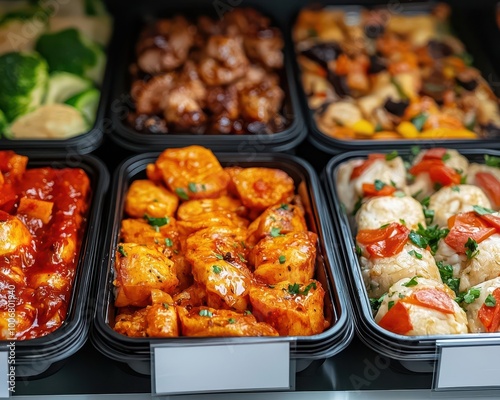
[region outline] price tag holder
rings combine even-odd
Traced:
[[[0,351],[0,398],[8,398],[10,394],[9,389],[9,374],[8,353],[7,349]]]
[[[500,340],[486,338],[478,340],[456,340],[448,342],[440,341],[436,341],[437,349],[437,362],[434,373],[433,386],[433,390],[437,391],[466,390],[475,390],[500,389]]]
[[[219,392],[290,390],[294,388],[295,378],[294,364],[290,360],[290,342],[282,341],[251,343],[233,343],[229,341],[224,342],[177,346],[165,344],[151,344],[151,351],[152,395],[162,395]]]

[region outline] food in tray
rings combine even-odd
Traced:
[[[382,327],[396,333],[406,335],[429,335],[474,332],[500,332],[500,310],[496,302],[500,292],[500,215],[497,200],[500,195],[500,182],[499,178],[500,158],[486,155],[484,164],[472,163],[456,150],[441,148],[421,150],[413,148],[410,156],[403,158],[396,151],[386,154],[370,154],[365,158],[355,158],[340,164],[335,175],[338,197],[346,211],[353,234],[362,277],[374,312],[375,320]]]
[[[184,133],[209,134],[258,134],[281,132],[288,126],[282,110],[285,94],[281,87],[280,73],[283,69],[283,40],[280,31],[271,25],[271,20],[255,10],[247,8],[236,8],[217,20],[202,15],[193,21],[179,15],[169,18],[159,19],[144,28],[135,47],[136,59],[130,68],[131,76],[131,95],[134,107],[128,118],[128,122],[136,131],[149,134]]]
[[[8,139],[66,139],[89,131],[94,124],[100,96],[100,90],[106,59],[104,48],[109,38],[111,24],[99,0],[87,2],[75,1],[65,7],[58,5],[57,13],[41,4],[37,6],[19,4],[17,9],[6,12],[0,6],[0,135]]]
[[[136,180],[131,183],[125,197],[124,218],[121,222],[120,241],[117,246],[114,277],[116,317],[112,324],[115,331],[133,337],[210,336],[302,336],[319,334],[329,326],[323,310],[325,290],[315,276],[317,235],[308,230],[305,212],[300,196],[295,195],[294,180],[282,170],[270,168],[223,167],[211,151],[198,145],[184,148],[164,150],[154,163],[147,166],[147,179]]]
[[[34,168],[27,168],[28,158],[9,151],[0,151],[0,295],[2,299],[0,310],[0,339],[5,340],[13,339],[22,340],[44,336],[54,331],[64,322],[71,297],[73,282],[79,260],[80,245],[83,237],[91,193],[90,179],[82,169],[74,168],[55,169],[50,167]]]
[[[303,85],[316,125],[325,135],[339,140],[459,139],[497,138],[500,131],[500,115],[497,98],[478,70],[471,65],[471,58],[461,42],[451,34],[448,22],[449,7],[441,3],[428,13],[392,13],[389,8],[345,10],[338,7],[301,10],[294,27],[293,36]]]

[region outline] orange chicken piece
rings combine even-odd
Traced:
[[[146,215],[156,218],[161,218],[174,215],[178,205],[178,197],[163,187],[154,183],[149,180],[135,180],[129,187],[125,200],[125,212],[132,217],[142,218]]]
[[[25,197],[21,197],[17,212],[19,214],[23,214],[35,218],[40,219],[44,225],[48,223],[52,214],[54,203],[49,201],[45,201],[36,199],[32,199]]]

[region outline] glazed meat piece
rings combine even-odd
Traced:
[[[246,168],[232,178],[237,192],[243,204],[249,208],[258,211],[262,211],[271,206],[276,204],[287,203],[293,198],[294,190],[294,183],[291,177],[282,170],[267,168]]]
[[[262,322],[258,322],[254,316],[250,313],[240,313],[228,310],[222,310],[206,307],[195,307],[188,311],[183,308],[179,308],[179,317],[182,328],[182,334],[185,336],[195,336],[206,337],[219,336],[223,337],[244,336],[278,336],[278,332],[274,328],[267,324]]]
[[[138,55],[138,65],[142,71],[151,74],[156,74],[173,70],[183,64],[187,57],[190,49],[194,42],[194,38],[196,33],[196,27],[192,25],[182,16],[177,16],[171,19],[163,19],[156,22],[150,30],[146,30],[141,36],[137,45],[136,51]]]
[[[28,157],[16,154],[13,150],[4,150],[0,152],[0,171],[2,174],[2,181],[0,184],[7,183],[12,183],[21,178],[26,170],[27,165],[28,161]]]
[[[179,242],[179,234],[176,225],[176,221],[172,217],[168,218],[145,218],[141,219],[137,218],[133,219],[131,218],[122,220],[120,235],[124,243],[136,243],[146,245],[155,245],[168,247],[166,255],[170,256],[173,249],[181,246],[176,243]],[[167,241],[171,245],[169,247],[165,244]]]
[[[164,182],[169,189],[177,194],[182,200],[212,198],[217,197],[225,191],[230,179],[228,174],[224,171],[219,162],[212,152],[208,149],[198,146],[189,146],[189,147],[178,149],[168,149],[161,153],[155,164],[158,174],[161,174]]]
[[[454,300],[456,294],[445,285],[436,281],[419,277],[413,277],[400,280],[390,287],[389,294],[385,296],[374,320],[383,328],[397,334],[410,336],[423,335],[467,334],[467,319],[465,313]]]
[[[206,92],[204,86],[198,81],[190,81],[190,82],[179,84],[172,88],[162,102],[165,119],[170,123],[174,125],[175,129],[182,131],[190,130],[203,125],[207,118],[203,110],[203,102],[206,96]]]
[[[117,291],[115,302],[115,307],[134,306],[143,307],[147,305],[150,297],[152,289],[159,289],[168,293],[173,293],[179,283],[175,273],[175,268],[174,263],[170,260],[154,246],[149,246],[132,243],[120,243],[117,248],[115,268],[116,268],[116,278],[114,282]]]
[[[278,86],[267,80],[256,86],[242,90],[239,97],[241,105],[241,111],[243,116],[250,121],[259,121],[265,124],[270,122],[274,115],[278,114],[284,95],[283,90]]]
[[[217,86],[208,88],[207,102],[207,106],[212,113],[216,116],[224,116],[233,121],[239,117],[240,112],[237,88],[233,85],[228,86]]]
[[[205,213],[201,216],[196,217],[183,221],[179,221],[178,225],[180,233],[186,236],[202,229],[219,226],[223,227],[240,228],[246,228],[248,225],[248,221],[234,213],[222,210],[220,211],[213,211]]]
[[[233,37],[221,35],[214,35],[208,39],[206,47],[206,56],[201,62],[199,68],[199,73],[202,80],[207,84],[211,86],[226,85],[231,83],[245,75],[249,62],[245,54],[241,37]]]
[[[250,299],[255,317],[260,321],[266,322],[278,331],[281,336],[305,336],[318,334],[322,332],[328,327],[328,323],[325,319],[323,314],[324,300],[325,293],[320,282],[313,280],[307,280],[303,283],[296,283],[293,281],[286,281],[278,283],[274,285],[254,285],[250,290]]]
[[[142,218],[146,215],[156,218],[162,218],[168,216],[173,216],[178,205],[179,201],[177,196],[170,192],[164,186],[157,185],[149,180],[135,180],[130,186],[127,192],[125,200],[125,212],[132,217]]]
[[[9,253],[13,253],[31,245],[32,239],[31,234],[23,222],[16,217],[0,210],[0,256],[8,255]]]
[[[275,28],[264,28],[255,33],[251,34],[245,35],[244,42],[245,49],[250,59],[259,61],[262,64],[270,68],[283,68],[283,54],[282,49],[284,44],[280,32]]]
[[[186,288],[181,292],[173,296],[173,298],[175,305],[185,308],[189,310],[194,307],[204,306],[207,302],[207,295],[206,290],[203,284],[194,283]]]
[[[184,202],[180,205],[177,211],[177,218],[181,221],[186,221],[200,217],[202,217],[206,213],[217,211],[226,211],[232,213],[236,213],[237,215],[245,217],[247,214],[247,210],[242,204],[240,200],[227,196],[222,196],[216,199],[208,199],[192,200]]]
[[[145,114],[149,115],[153,114],[157,114],[163,111],[163,103],[168,96],[175,83],[176,77],[175,73],[165,73],[153,77],[148,81],[139,85],[135,85],[133,89],[133,99],[135,103],[136,110],[138,114]]]
[[[316,247],[317,235],[312,232],[294,232],[286,234],[281,234],[279,229],[272,229],[269,236],[259,241],[257,245],[252,249],[249,255],[249,261],[254,267],[254,275],[256,279],[269,284],[273,284],[287,280],[295,282],[305,282],[314,276],[316,257]]]

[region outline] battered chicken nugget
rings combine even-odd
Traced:
[[[228,196],[222,196],[215,199],[210,199],[192,200],[182,203],[177,210],[177,218],[181,221],[186,221],[194,218],[201,217],[207,212],[220,211],[228,211],[232,213],[235,213],[240,216],[245,217],[247,213],[246,209],[242,204],[240,200],[232,198]]]
[[[165,188],[155,184],[149,180],[136,180],[129,187],[125,200],[125,212],[132,217],[142,218],[145,214],[155,218],[160,218],[168,216],[173,216],[178,206],[178,197]]]
[[[249,208],[256,210],[262,211],[273,205],[283,203],[288,203],[293,198],[294,192],[294,181],[287,173],[279,169],[263,168],[246,168],[236,175],[233,179],[238,195],[244,205]]]
[[[183,200],[210,198],[215,198],[221,195],[225,192],[230,180],[229,174],[223,170],[218,160],[210,150],[199,146],[190,146],[185,148],[175,149],[167,149],[160,155],[155,164],[161,172],[164,182],[169,189],[177,194],[177,196]]]
[[[281,336],[302,336],[319,334],[325,330],[329,324],[325,319],[323,314],[325,292],[321,285],[321,283],[315,280],[309,280],[302,284],[286,281],[273,285],[256,285],[251,288],[249,295],[255,317],[260,321],[266,322],[278,331]]]

